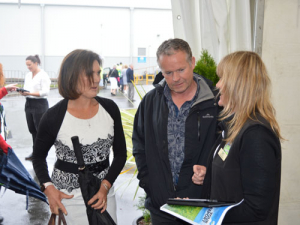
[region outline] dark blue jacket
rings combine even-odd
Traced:
[[[128,83],[131,83],[131,80],[133,83],[134,79],[134,73],[132,69],[130,68],[128,68],[126,72],[127,80]]]

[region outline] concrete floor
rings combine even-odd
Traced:
[[[26,209],[26,196],[17,194],[9,190],[4,193],[3,187],[0,196],[0,213],[4,218],[4,225],[42,225],[46,224],[50,216],[49,208],[47,204],[33,198],[29,198],[29,207],[27,212]],[[28,131],[24,110],[25,100],[23,96],[17,95],[12,95],[4,97],[1,101],[5,108],[7,125],[12,134],[12,138],[8,139],[7,141],[13,148],[15,152],[25,167],[33,177],[35,176],[31,162],[23,160],[31,153],[32,139]],[[135,200],[134,197],[138,184],[137,178],[132,179],[133,175],[132,173],[126,173],[119,176],[114,184],[117,203],[117,209],[118,225],[130,225],[135,218],[141,216],[141,211],[138,211],[135,206],[138,201],[138,197],[143,195],[144,191],[141,189],[138,190]],[[137,100],[132,104],[124,97],[122,93],[118,93],[117,96],[111,96],[109,89],[99,91],[99,96],[110,98],[116,102],[120,109],[126,109],[137,108],[140,102],[139,97],[136,92],[135,98]],[[55,89],[50,92],[48,99],[50,107],[52,106],[62,99],[57,90]],[[55,161],[54,147],[50,151],[47,159],[49,167],[49,171],[52,171],[53,165]],[[153,88],[149,85],[145,85],[143,88],[147,91]],[[143,92],[142,88],[138,88]]]

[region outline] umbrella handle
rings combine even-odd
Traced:
[[[79,169],[83,169],[85,165],[84,163],[83,156],[81,149],[81,147],[78,136],[75,136],[71,137],[76,158],[77,158],[77,164],[79,165]]]

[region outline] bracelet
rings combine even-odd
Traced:
[[[103,183],[101,184],[105,187],[106,191],[109,191],[109,189],[107,185],[108,184]]]

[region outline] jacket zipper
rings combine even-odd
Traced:
[[[197,111],[198,123],[198,141],[200,141],[200,115],[199,111]]]

